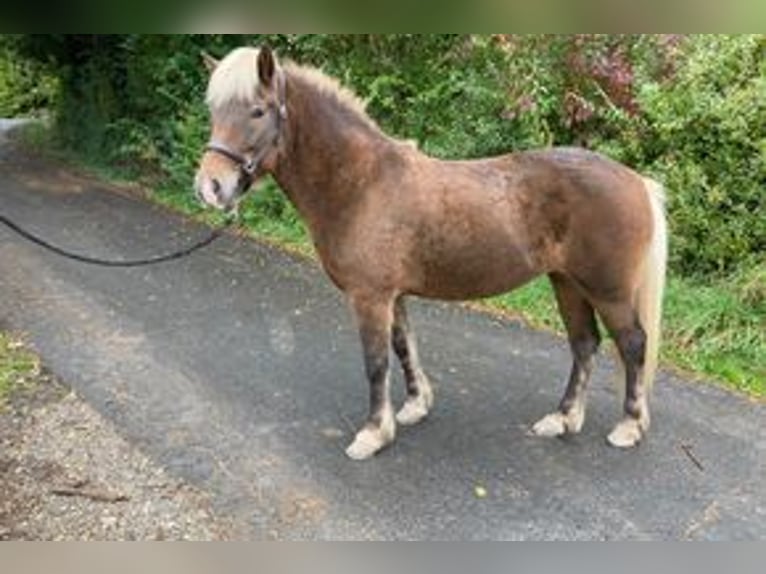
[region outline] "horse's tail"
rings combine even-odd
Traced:
[[[651,389],[658,364],[662,303],[666,271],[668,233],[664,205],[664,191],[661,184],[649,178],[643,178],[652,212],[653,230],[651,242],[646,257],[642,279],[638,290],[637,301],[639,319],[646,334],[645,356],[642,382],[648,393]]]

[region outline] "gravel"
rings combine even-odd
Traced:
[[[230,538],[230,526],[213,514],[207,494],[171,476],[117,434],[111,425],[86,403],[49,377],[43,376],[33,389],[16,393],[9,406],[0,412],[0,540],[217,540]]]

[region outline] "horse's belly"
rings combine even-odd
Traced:
[[[498,243],[497,242],[479,242],[455,244],[448,250],[438,250],[436,254],[424,257],[419,275],[422,279],[416,294],[426,297],[446,299],[469,299],[495,295],[509,291],[535,277],[540,271],[529,257],[511,241]]]

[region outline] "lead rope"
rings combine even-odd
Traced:
[[[212,230],[209,235],[188,247],[174,252],[149,258],[130,260],[108,260],[74,253],[54,245],[23,228],[5,216],[0,213],[0,222],[10,229],[31,242],[63,257],[80,262],[107,267],[135,267],[151,265],[171,261],[185,257],[209,245],[223,235],[225,231],[235,223],[235,218],[229,219],[222,227]]]

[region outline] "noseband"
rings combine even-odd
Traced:
[[[282,130],[282,123],[287,117],[287,111],[285,99],[285,81],[284,72],[279,68],[277,79],[277,91],[278,107],[276,119],[276,133],[270,147],[266,146],[253,157],[249,157],[234,150],[225,144],[216,141],[212,141],[207,144],[204,149],[205,152],[213,152],[225,157],[237,165],[241,172],[249,182],[251,181],[258,170],[262,161],[269,152],[271,147],[275,147],[278,145]]]
[[[207,144],[204,149],[207,152],[213,152],[223,156],[230,160],[237,165],[243,174],[250,179],[256,171],[262,157],[259,158],[257,162],[255,158],[248,158],[241,154],[233,150],[224,144],[214,141]],[[265,156],[264,152],[258,155]]]

